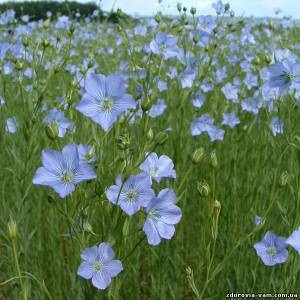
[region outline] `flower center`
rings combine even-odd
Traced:
[[[271,246],[267,248],[267,253],[271,256],[273,256],[277,254],[277,250],[275,246]]]
[[[127,192],[126,196],[129,202],[130,200],[131,202],[136,200],[137,198],[137,192],[133,189],[129,189]]]
[[[103,266],[103,265],[100,261],[96,261],[93,265],[93,269],[97,272],[100,272]]]
[[[294,78],[295,77],[294,74],[286,72],[282,72],[284,73],[281,75],[286,82],[292,81]]]
[[[152,207],[149,211],[148,216],[150,219],[159,219],[161,216],[157,210],[153,208]]]
[[[72,182],[73,178],[74,178],[74,174],[70,171],[64,171],[62,175],[61,174],[61,179],[63,183],[67,184],[71,182]]]
[[[150,171],[150,176],[153,177],[159,176],[158,175],[158,169],[159,168],[155,167]]]
[[[164,44],[160,44],[159,46],[159,50],[162,52],[166,49],[166,45]]]
[[[101,103],[101,109],[104,111],[111,111],[113,107],[114,103],[114,102],[112,98],[105,98]]]

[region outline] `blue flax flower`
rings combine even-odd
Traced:
[[[168,35],[162,32],[158,32],[154,40],[151,41],[150,46],[151,51],[156,54],[159,55],[163,56],[165,60],[168,60],[175,57],[181,57],[182,53],[181,49],[177,47],[178,38],[172,35]]]
[[[229,127],[233,128],[240,123],[240,122],[235,112],[230,112],[232,113],[223,113],[223,119],[222,124],[225,125],[229,126]]]
[[[128,110],[135,108],[136,104],[132,96],[126,93],[123,77],[117,74],[113,74],[106,77],[103,75],[90,74],[85,81],[85,92],[80,102],[76,107],[76,109],[94,121],[102,127],[104,131],[108,131],[117,120],[117,118]]]
[[[50,125],[53,124],[54,124],[57,126],[58,130],[58,136],[63,138],[67,131],[73,131],[74,129],[74,124],[71,122],[66,118],[65,117],[63,112],[58,110],[55,108],[54,107],[44,119],[43,122]]]
[[[80,160],[79,158],[77,145],[70,144],[65,146],[61,152],[53,150],[42,150],[42,162],[43,166],[37,169],[33,179],[33,184],[40,185],[50,186],[59,194],[62,199],[74,191],[76,184],[93,179],[97,177],[95,172],[91,166],[87,163]]]
[[[146,173],[153,179],[157,181],[159,183],[162,178],[176,178],[176,171],[174,170],[174,166],[173,162],[168,156],[164,155],[163,155],[159,157],[156,153],[152,152],[152,153],[148,155],[147,159],[139,166],[140,169]]]
[[[114,260],[115,253],[109,243],[101,243],[98,247],[96,246],[86,249],[81,253],[81,257],[83,260],[77,271],[77,274],[85,279],[92,279],[92,285],[98,289],[105,289],[109,286],[111,282],[111,278],[116,277],[123,269],[122,262],[119,260]]]
[[[279,62],[267,68],[262,70],[261,73],[265,80],[265,84],[272,88],[278,88],[280,95],[283,95],[286,91],[295,89],[298,90],[300,89],[300,64],[287,60],[282,61],[284,62]]]
[[[173,190],[169,189],[163,189],[158,195],[151,200],[146,209],[147,217],[146,221],[143,227],[143,230],[147,236],[148,242],[151,245],[158,245],[162,239],[171,239],[175,232],[175,224],[179,223],[182,215],[181,213],[181,209],[177,206],[174,203],[176,199],[176,195]]]
[[[287,240],[286,243],[291,246],[300,254],[300,227],[296,230],[295,230]]]
[[[134,214],[139,211],[142,207],[146,207],[154,195],[154,191],[151,188],[151,180],[147,173],[139,173],[141,174],[130,176],[123,184],[122,182],[121,175],[118,175],[116,179],[116,185],[111,186],[107,191],[106,195],[109,201],[115,204],[118,204],[125,213],[130,216]]]
[[[277,117],[273,117],[271,120],[270,125],[271,131],[272,129],[272,134],[275,136],[279,134],[283,134],[284,123]]]
[[[276,236],[273,232],[269,231],[265,234],[265,235],[262,241],[259,242],[254,245],[255,251],[256,249],[257,254],[262,260],[264,264],[268,266],[272,266],[286,262],[288,258],[288,254],[286,240],[285,238],[278,236]]]

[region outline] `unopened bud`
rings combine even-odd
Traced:
[[[271,62],[271,58],[267,53],[264,57],[266,63],[269,64]]]
[[[193,16],[194,15],[196,14],[196,8],[195,7],[191,7],[190,12]]]
[[[93,230],[91,224],[87,222],[84,222],[83,225],[83,230],[86,232],[93,233]]]
[[[75,28],[74,24],[71,24],[69,29],[67,33],[70,38],[73,34],[75,30]]]
[[[182,8],[182,5],[179,3],[177,3],[177,8],[178,12],[181,12]]]
[[[90,59],[88,62],[87,67],[89,69],[93,67],[94,65],[94,60]]]
[[[22,39],[22,43],[25,48],[27,48],[29,45],[29,40],[28,36],[25,35]]]
[[[186,270],[187,276],[191,276],[193,273],[193,271],[189,265],[187,268],[186,266]]]
[[[168,138],[168,134],[164,131],[162,131],[158,133],[156,137],[156,142],[158,145],[162,145],[166,142]]]
[[[142,102],[141,107],[144,112],[149,111],[151,109],[152,105],[152,100],[151,102],[150,98],[146,97],[146,98],[142,100]]]
[[[196,45],[200,40],[199,37],[195,36],[193,36],[193,41]]]
[[[42,25],[44,29],[48,29],[50,25],[50,19],[48,19],[42,24],[44,25]]]
[[[46,131],[46,133],[49,139],[54,140],[58,137],[59,130],[57,124],[55,122],[51,122],[53,123],[47,125],[45,129]]]
[[[152,128],[150,128],[147,133],[147,140],[150,142],[152,142],[154,137],[154,134]]]
[[[21,61],[17,61],[15,67],[16,65],[16,70],[19,71],[21,71],[22,70],[24,66],[22,62]]]
[[[50,45],[50,41],[48,39],[44,39],[42,42],[42,47],[45,48],[49,47]]]
[[[160,23],[161,22],[161,18],[160,14],[156,14],[154,18],[157,23]]]
[[[230,8],[230,4],[228,3],[226,3],[224,7],[225,11],[227,12]]]
[[[204,148],[200,147],[201,148],[196,149],[193,154],[192,158],[192,162],[195,164],[199,164],[203,159],[205,153]]]
[[[199,192],[202,197],[208,197],[208,196],[210,192],[210,188],[207,182],[203,181],[205,182],[198,182],[197,187],[198,192]]]
[[[221,207],[221,203],[217,200],[214,200],[213,206],[214,210],[218,212],[219,210],[220,212]]]
[[[253,61],[255,65],[260,65],[261,64],[261,60],[259,56],[257,56],[253,59],[255,60]]]
[[[120,150],[123,150],[128,149],[128,148],[130,144],[130,138],[128,134],[122,134],[124,135],[120,135],[117,139],[117,145]]]
[[[85,157],[86,160],[89,161],[94,158],[95,154],[95,147],[93,144],[92,146],[88,152]]]
[[[288,180],[288,172],[286,171],[284,171],[281,175],[279,179],[279,183],[280,187],[283,187],[287,184]]]
[[[10,219],[8,223],[7,222],[8,235],[11,240],[15,240],[17,236],[17,225],[15,221],[11,218]]]
[[[216,152],[215,150],[211,152],[210,157],[210,165],[214,168],[216,168],[218,164],[218,160],[217,157]]]

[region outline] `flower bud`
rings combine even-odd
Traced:
[[[198,182],[197,187],[198,192],[199,192],[202,197],[208,197],[208,196],[210,192],[210,188],[207,182],[203,181],[205,182]]]
[[[46,131],[46,133],[49,139],[54,140],[58,137],[59,130],[57,124],[55,122],[51,122],[53,123],[47,125],[45,129]]]
[[[193,36],[193,41],[196,45],[200,40],[200,38],[196,36]]]
[[[189,265],[187,268],[186,266],[186,270],[185,270],[187,274],[187,276],[191,276],[193,273],[193,271]]]
[[[190,12],[193,16],[194,15],[196,14],[196,8],[195,7],[191,7]]]
[[[94,234],[91,224],[87,222],[84,222],[83,225],[83,231],[86,232]]]
[[[266,63],[269,64],[270,64],[271,60],[271,58],[267,53],[264,57]]]
[[[214,168],[216,168],[218,164],[218,162],[216,152],[217,151],[213,150],[210,155],[210,165]]]
[[[156,142],[158,145],[162,145],[166,142],[168,138],[168,134],[164,131],[162,131],[158,133],[156,137]]]
[[[213,209],[217,212],[219,212],[221,208],[221,204],[218,200],[214,200],[213,205]]]
[[[120,150],[123,150],[128,149],[128,148],[130,144],[130,139],[129,135],[125,133],[126,134],[120,135],[117,139],[117,145]]]
[[[203,159],[205,153],[204,148],[200,147],[201,148],[196,149],[193,154],[192,158],[192,162],[195,164],[199,164]]]
[[[152,128],[150,128],[147,133],[147,138],[148,142],[152,142],[153,140],[154,134]]]
[[[71,85],[73,89],[79,89],[80,87],[80,85],[76,79],[74,79],[73,81],[72,79]]]
[[[42,46],[44,49],[50,46],[50,41],[48,39],[44,39],[42,42]]]
[[[94,66],[94,60],[91,59],[88,61],[87,68],[90,69]]]
[[[232,9],[230,12],[230,17],[232,17],[232,19],[235,15],[234,11]]]
[[[17,225],[15,221],[11,218],[10,219],[8,223],[7,222],[8,235],[11,240],[15,240],[17,237]]]
[[[181,12],[182,8],[182,5],[179,3],[177,3],[177,8],[178,12]]]
[[[67,33],[70,38],[73,34],[75,30],[75,28],[74,24],[71,24]]]
[[[286,185],[288,181],[288,172],[286,171],[284,171],[281,175],[279,179],[279,186],[282,187],[286,186]]]
[[[21,61],[17,61],[15,65],[17,71],[21,71],[22,70],[24,66],[22,62]]]
[[[157,23],[160,23],[161,21],[161,15],[160,14],[156,14],[154,18]]]
[[[87,161],[91,160],[95,155],[95,147],[93,144],[92,146],[86,155],[85,158]]]
[[[42,24],[44,25],[42,25],[44,29],[48,29],[50,25],[50,19],[48,19]]]
[[[261,64],[261,60],[259,56],[257,56],[253,59],[255,60],[253,61],[255,65],[260,65]]]
[[[230,7],[230,4],[228,3],[226,3],[224,7],[224,8],[226,12],[229,11]]]
[[[152,101],[147,97],[146,98],[142,100],[141,109],[142,107],[143,112],[149,111],[151,109],[152,105]]]
[[[187,7],[183,7],[183,12],[186,12],[187,11]]]
[[[27,35],[25,35],[22,39],[22,43],[25,48],[27,48],[29,45],[29,39]]]

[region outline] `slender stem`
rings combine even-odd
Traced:
[[[27,294],[21,273],[18,257],[17,253],[16,248],[15,240],[12,240],[12,242],[13,254],[17,271],[20,282],[21,287],[23,295],[23,299],[26,300],[28,299]]]

